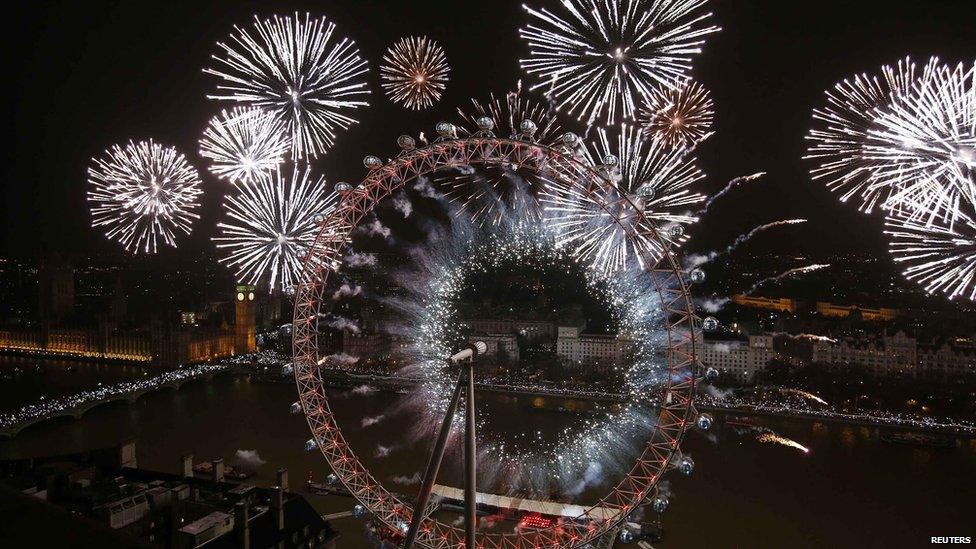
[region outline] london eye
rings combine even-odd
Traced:
[[[337,184],[340,200],[334,211],[321,221],[317,236],[306,257],[304,273],[296,290],[293,329],[293,364],[300,402],[312,434],[308,446],[319,449],[338,479],[377,522],[387,529],[390,537],[405,546],[436,548],[484,547],[489,548],[585,547],[612,540],[630,515],[648,503],[657,512],[667,506],[667,495],[660,491],[660,480],[670,469],[690,473],[695,463],[681,453],[680,444],[688,428],[711,423],[707,415],[699,415],[693,406],[697,383],[705,374],[695,352],[701,338],[701,321],[695,314],[685,275],[666,235],[660,235],[655,224],[643,215],[640,204],[630,204],[636,215],[617,222],[627,239],[658,242],[658,247],[634,247],[648,254],[640,263],[659,304],[663,330],[665,370],[656,389],[656,419],[643,425],[643,451],[610,491],[593,503],[564,507],[560,517],[544,528],[519,528],[508,532],[476,531],[475,513],[477,466],[477,440],[474,434],[477,403],[473,378],[474,358],[484,347],[477,342],[444,361],[453,365],[452,380],[457,380],[416,499],[400,497],[382,484],[359,459],[333,415],[320,367],[319,322],[329,310],[327,283],[339,273],[353,232],[379,204],[412,181],[444,169],[509,165],[538,174],[531,184],[560,187],[541,190],[541,194],[570,191],[611,215],[620,199],[637,200],[615,190],[616,182],[579,152],[579,138],[569,132],[554,144],[537,143],[531,131],[508,137],[496,137],[491,118],[478,119],[478,131],[460,138],[452,124],[444,122],[437,124],[438,139],[417,148],[415,140],[405,135],[398,142],[402,151],[388,163],[375,156],[366,156],[367,175],[358,185]],[[438,519],[431,513],[430,490],[436,479],[445,441],[460,401],[465,402],[465,527]],[[666,251],[652,256],[651,249]],[[530,131],[534,124],[523,124]]]

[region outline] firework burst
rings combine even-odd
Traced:
[[[507,216],[534,221],[541,219],[538,197],[541,189],[554,183],[546,175],[506,161],[458,168],[439,175],[437,180],[445,190],[445,198],[457,205],[454,215],[468,215],[479,225],[487,222],[498,224]],[[459,133],[463,135],[476,135],[485,132],[511,139],[533,140],[550,146],[559,138],[561,129],[552,110],[545,104],[525,98],[520,85],[517,90],[506,94],[503,99],[492,94],[486,103],[471,98],[472,107],[468,109],[459,108]],[[491,121],[486,127],[485,120]]]
[[[255,18],[251,29],[236,27],[228,43],[217,43],[224,56],[214,56],[217,68],[206,68],[205,72],[219,77],[218,92],[207,97],[261,108],[271,113],[286,126],[292,142],[292,153],[296,158],[317,157],[333,145],[337,130],[347,128],[357,121],[347,112],[367,105],[368,88],[363,78],[368,69],[354,42],[346,38],[335,37],[335,25],[324,18],[312,19],[308,13],[302,18],[296,13],[294,17]]]
[[[812,179],[823,180],[829,189],[839,194],[842,202],[856,198],[862,211],[869,212],[889,197],[891,189],[879,183],[878,170],[882,167],[868,158],[865,149],[871,134],[878,128],[876,118],[879,110],[886,108],[906,94],[916,80],[916,64],[906,57],[894,66],[886,65],[881,69],[881,77],[859,74],[836,84],[832,90],[826,92],[826,106],[813,111],[815,125],[806,138],[811,142],[805,158],[816,160],[819,165],[811,170]]]
[[[906,278],[919,284],[929,293],[942,293],[951,298],[961,297],[976,301],[976,206],[973,199],[976,195],[976,186],[971,186],[960,197],[954,210],[954,219],[940,220],[935,216],[918,216],[906,210],[896,210],[889,213],[886,219],[886,232],[890,238],[890,251],[896,262],[905,264],[904,274]]]
[[[925,77],[918,79],[904,97],[878,113],[865,148],[865,159],[877,165],[875,187],[894,189],[887,207],[921,210],[951,218],[956,217],[961,194],[976,183],[976,61],[971,65],[959,64],[954,67],[938,64],[937,58],[929,62]]]
[[[527,41],[530,49],[528,58],[521,61],[522,68],[541,81],[533,87],[547,89],[563,109],[590,125],[602,117],[608,125],[615,123],[622,117],[633,119],[640,104],[651,97],[655,84],[667,85],[685,76],[690,67],[691,56],[700,52],[705,36],[720,29],[706,24],[711,14],[696,14],[707,0],[563,0],[564,13],[558,14],[545,9],[524,8],[535,22],[520,29],[520,36]]]
[[[235,270],[238,281],[254,285],[267,279],[270,289],[286,289],[295,284],[301,271],[303,257],[314,241],[320,217],[328,214],[334,207],[338,195],[326,193],[324,178],[312,176],[309,168],[294,168],[289,175],[277,170],[269,177],[257,179],[252,185],[239,186],[240,194],[229,196],[224,205],[228,221],[217,224],[221,231],[220,236],[214,238],[217,248],[228,253],[220,262]]]
[[[200,141],[200,155],[211,160],[210,171],[217,177],[236,183],[248,183],[273,171],[283,162],[291,146],[290,140],[285,133],[282,122],[271,114],[259,109],[238,107],[212,118]]]
[[[707,197],[688,188],[705,176],[682,151],[669,146],[659,139],[645,139],[636,128],[622,123],[615,140],[606,131],[600,128],[598,142],[584,152],[589,162],[599,166],[605,178],[601,189],[596,190],[607,203],[606,209],[597,205],[583,187],[552,188],[541,198],[548,221],[560,231],[560,243],[569,246],[578,257],[588,259],[596,270],[608,273],[627,267],[633,262],[643,268],[651,266],[666,252],[662,245],[678,245],[685,240],[684,227],[698,220],[692,212],[694,206],[703,202]]]
[[[202,193],[198,171],[175,149],[150,141],[131,142],[124,146],[114,145],[99,158],[94,158],[88,172],[89,190],[86,197],[92,204],[93,227],[103,227],[107,237],[122,244],[127,251],[134,252],[156,253],[159,242],[175,247],[177,233],[190,234],[192,221],[198,218],[198,199]]]
[[[450,69],[444,51],[436,42],[425,37],[408,37],[400,40],[388,49],[383,59],[384,63],[380,68],[383,87],[391,101],[413,110],[422,110],[430,107],[439,100],[446,86]]]
[[[707,135],[711,127],[714,115],[713,104],[709,91],[695,81],[687,81],[658,86],[641,112],[641,124],[645,135],[658,138],[671,146],[692,148]]]

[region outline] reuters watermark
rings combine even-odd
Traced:
[[[931,544],[969,544],[972,542],[972,538],[969,536],[933,536],[929,539]]]

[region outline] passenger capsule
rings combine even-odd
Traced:
[[[714,317],[707,317],[703,320],[702,325],[703,329],[707,332],[711,332],[715,331],[719,328],[720,324],[718,320]]]
[[[535,134],[538,128],[535,122],[530,119],[525,119],[520,122],[519,127],[520,132],[527,135],[531,136]]]
[[[364,166],[371,170],[375,170],[381,167],[383,164],[382,160],[378,157],[374,155],[367,155],[363,161]]]
[[[483,116],[476,119],[476,123],[479,130],[487,132],[487,131],[491,131],[494,127],[494,122],[492,118],[487,116]]]
[[[453,137],[455,134],[455,129],[454,125],[448,122],[438,122],[435,127],[436,132],[442,137],[445,138]]]
[[[400,135],[397,139],[397,143],[400,148],[404,150],[411,150],[415,148],[416,144],[415,140],[412,136],[408,135]]]

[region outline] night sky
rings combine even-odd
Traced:
[[[370,64],[371,107],[357,113],[361,123],[339,136],[338,144],[314,165],[330,182],[361,179],[365,172],[360,159],[370,153],[386,157],[396,153],[395,137],[402,133],[431,133],[437,120],[456,118],[455,108],[473,98],[510,91],[522,75],[517,60],[527,52],[516,31],[528,20],[519,2],[498,0],[475,2],[383,2],[356,0],[310,2],[194,2],[190,3],[104,2],[27,3],[8,9],[5,25],[7,133],[9,138],[2,167],[3,219],[0,254],[32,257],[40,250],[58,250],[77,257],[93,253],[117,253],[118,247],[89,226],[85,171],[91,158],[112,144],[150,137],[183,150],[205,178],[202,218],[177,252],[165,251],[161,255],[213,253],[210,238],[220,217],[220,201],[228,186],[210,176],[197,152],[196,140],[220,104],[205,97],[217,81],[201,71],[234,24],[249,25],[252,15],[286,14],[297,10],[326,15],[337,23],[339,33],[355,40]],[[885,255],[880,219],[859,215],[852,205],[841,205],[808,175],[809,163],[801,160],[812,108],[821,104],[824,90],[840,79],[859,71],[874,71],[909,54],[919,62],[934,54],[951,63],[976,58],[976,1],[715,0],[711,7],[723,31],[710,37],[703,53],[695,59],[693,75],[712,91],[716,107],[715,135],[699,148],[699,160],[708,177],[702,190],[715,193],[732,177],[767,170],[765,181],[743,187],[719,203],[695,229],[694,250],[722,245],[758,223],[789,217],[809,217],[809,224],[766,234],[752,243],[750,251],[796,252],[818,256],[835,251]],[[435,108],[417,113],[392,105],[381,92],[377,67],[386,48],[399,37],[423,33],[443,44],[452,68],[446,94]],[[533,5],[556,5],[554,0],[526,0]]]

